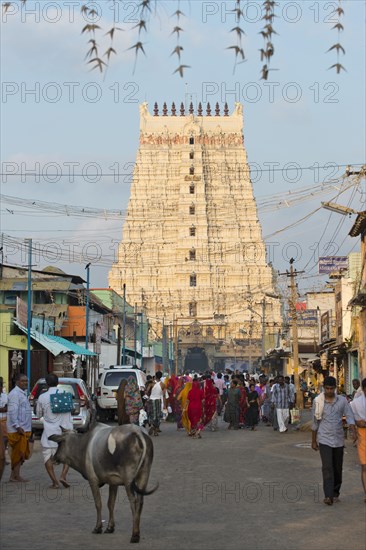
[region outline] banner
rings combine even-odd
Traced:
[[[27,320],[28,314],[27,316],[28,311],[27,302],[23,301],[21,298],[17,297],[16,302],[16,321],[24,327],[27,327]]]

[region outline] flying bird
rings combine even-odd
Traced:
[[[95,58],[94,58],[89,61],[88,60],[88,64],[93,63],[95,63],[95,65],[91,70],[98,68],[100,69],[100,72],[103,72],[103,65],[106,66],[106,63],[99,58],[97,57]]]
[[[171,17],[172,17],[176,16],[178,19],[179,21],[180,16],[185,16],[185,15],[182,11],[178,9],[179,10],[177,10],[173,13]]]
[[[341,70],[345,70],[343,71],[347,72],[345,68],[339,63],[335,63],[337,64],[333,64],[330,68],[329,66],[328,70],[335,68],[336,68],[337,75],[338,74],[340,74]]]
[[[246,35],[245,34],[244,30],[239,27],[240,26],[235,26],[237,27],[232,28],[230,32],[236,32],[239,37],[241,38],[242,35]]]
[[[272,20],[276,17],[278,16],[273,13],[267,13],[260,19],[272,22]]]
[[[172,73],[174,74],[178,72],[179,72],[180,75],[183,79],[184,73],[184,69],[190,68],[190,66],[185,65],[181,65]]]
[[[92,55],[98,56],[98,46],[95,40],[93,39],[92,39],[88,42],[92,44],[92,46],[88,51],[85,57],[86,60],[88,57],[92,57]]]
[[[338,54],[340,50],[344,54],[345,54],[345,50],[341,44],[337,43],[338,44],[335,44],[331,47],[328,49],[326,53],[334,49],[338,50],[337,51]]]
[[[139,30],[139,35],[141,32],[143,28],[146,32],[147,31],[146,22],[145,20],[141,20],[132,28],[138,28]]]
[[[115,27],[111,28],[106,34],[105,32],[105,36],[109,34],[112,41],[114,37],[114,34],[116,30],[123,31],[123,29],[118,27]]]
[[[179,39],[180,33],[180,32],[184,32],[184,29],[180,28],[182,27],[176,26],[173,30],[171,34],[172,34],[176,33]]]
[[[151,11],[150,4],[150,0],[142,0],[142,2],[140,4],[141,10],[147,9],[147,10]]]
[[[139,50],[141,50],[146,56],[146,54],[143,48],[143,43],[141,42],[137,42],[137,43],[130,47],[127,51],[130,50],[135,49],[135,53],[137,57],[137,55]]]
[[[269,69],[266,63],[262,68],[262,73],[261,80],[266,80],[268,79],[269,71],[279,70],[277,69]]]
[[[111,48],[108,48],[106,52],[105,51],[104,55],[107,56],[108,62],[112,53],[117,54],[116,50],[114,48],[110,47]]]
[[[94,24],[88,24],[82,29],[82,33],[87,32],[93,32],[94,34],[95,30],[102,28],[98,25]]]
[[[242,59],[245,59],[245,57],[243,49],[239,46],[235,45],[237,46],[232,46],[225,48],[228,49],[234,49],[236,58],[237,58],[239,54],[241,55]]]
[[[129,48],[128,49],[127,51],[130,50],[134,49],[135,51],[135,61],[133,70],[133,74],[134,74],[136,67],[137,59],[139,50],[141,50],[144,54],[146,57],[146,54],[143,47],[143,43],[139,41],[138,42]]]
[[[182,52],[183,48],[184,47],[177,45],[174,49],[170,55],[171,56],[175,54],[177,55],[180,60],[181,54],[181,50]]]

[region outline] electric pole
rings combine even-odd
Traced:
[[[289,301],[292,323],[292,354],[293,362],[294,382],[297,399],[297,403],[296,404],[299,409],[303,408],[303,401],[300,397],[301,389],[300,390],[299,367],[298,340],[297,314],[296,312],[297,290],[296,286],[295,279],[299,274],[304,273],[304,271],[298,271],[292,267],[295,260],[291,257],[290,262],[290,271],[286,270],[286,273],[282,273],[279,275],[285,275],[290,278],[290,284],[291,296]]]
[[[175,374],[177,377],[179,368],[178,361],[178,318],[176,318],[174,313],[173,320],[174,338],[175,350],[175,354],[174,352],[175,358]]]
[[[26,243],[28,244],[28,272],[27,295],[27,366],[28,390],[28,394],[30,393],[31,385],[31,347],[31,332],[32,310],[32,239],[26,239]]]
[[[122,350],[122,365],[126,366],[126,285],[124,282],[123,287],[123,324],[122,341],[123,345]]]

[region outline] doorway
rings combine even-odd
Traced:
[[[209,365],[207,356],[204,348],[195,347],[187,349],[187,354],[185,358],[184,367],[185,372],[189,371],[190,372],[202,373],[209,370]]]

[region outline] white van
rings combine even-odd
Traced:
[[[135,377],[138,386],[141,392],[144,391],[146,382],[146,376],[144,372],[139,369],[128,366],[118,366],[110,366],[108,369],[104,369],[100,375],[96,390],[97,400],[97,415],[100,421],[114,420],[117,410],[116,392],[122,379],[127,379],[131,376]]]

